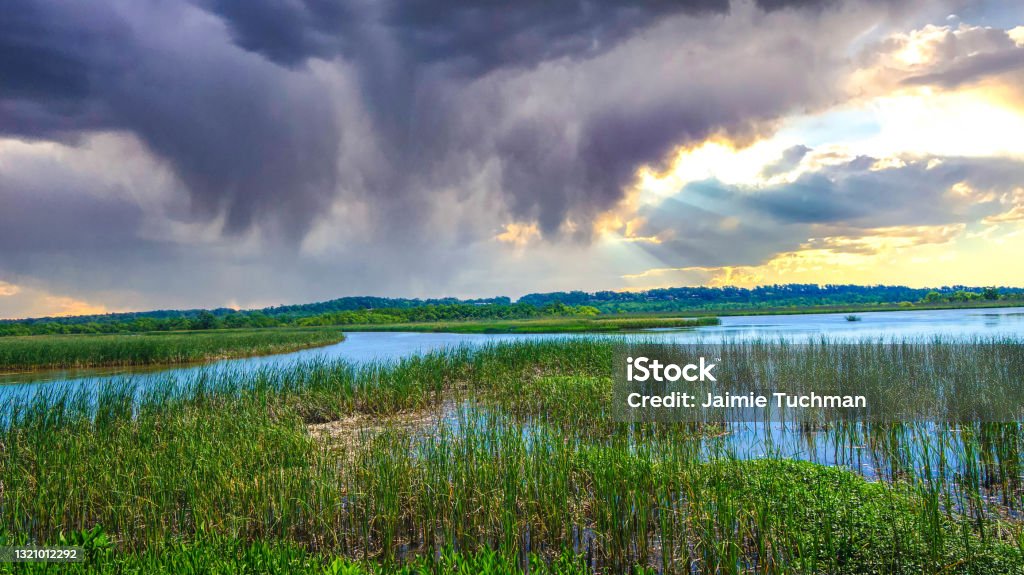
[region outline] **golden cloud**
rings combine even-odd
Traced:
[[[94,315],[108,313],[108,309],[102,305],[91,304],[85,301],[65,296],[47,296],[42,299],[45,307],[54,311],[47,315],[59,316]]]
[[[1017,205],[1006,212],[985,218],[981,221],[986,224],[992,224],[1021,221],[1024,221],[1024,205]]]
[[[504,243],[510,244],[516,247],[523,247],[535,240],[540,238],[540,232],[536,223],[520,223],[514,222],[505,225],[502,232],[494,236],[494,240]]]
[[[852,235],[830,236],[811,239],[800,248],[804,250],[826,250],[837,253],[852,253],[875,254],[886,251],[928,244],[937,244],[948,243],[964,232],[967,224],[959,223],[950,225],[928,226],[896,226],[868,229],[861,235]]]
[[[21,291],[19,286],[2,281],[0,281],[0,297],[5,296],[13,296]]]
[[[741,266],[696,266],[653,268],[639,273],[623,275],[625,281],[644,284],[633,289],[647,289],[689,283],[697,283],[714,287],[731,285],[751,287],[768,283],[835,281],[852,281],[840,277],[853,273],[871,273],[889,268],[892,260],[911,255],[915,248],[945,244],[953,241],[964,234],[966,224],[936,226],[895,226],[866,230],[864,235],[841,235],[811,238],[797,250],[776,254],[762,264]]]
[[[1024,47],[1024,26],[1018,26],[1014,28],[1007,31],[1007,35],[1014,41],[1016,45],[1020,47]]]

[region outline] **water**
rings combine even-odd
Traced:
[[[854,314],[860,321],[849,321],[845,318],[850,314],[821,314],[723,317],[721,325],[696,330],[707,340],[737,339],[744,340],[763,338],[784,338],[791,341],[804,341],[825,336],[831,340],[892,339],[900,340],[941,337],[951,339],[1006,337],[1024,338],[1024,308],[1007,308],[879,312]]]
[[[631,334],[587,334],[568,337],[638,338],[673,343],[693,341],[714,342],[761,339],[784,339],[797,342],[825,337],[831,340],[853,340],[874,339],[897,340],[941,337],[946,339],[1001,338],[1009,337],[1024,340],[1024,308],[1006,308],[858,313],[859,321],[847,321],[846,314],[807,314],[722,317],[720,325],[684,330],[652,330]],[[171,368],[117,368],[53,371],[0,375],[0,396],[44,385],[92,385],[112,377],[130,375],[134,381],[144,384],[147,380],[166,379],[168,375],[185,377],[201,370],[254,370],[288,365],[315,358],[338,359],[356,362],[390,360],[449,347],[464,345],[475,346],[490,342],[567,338],[563,334],[483,334],[356,332],[347,334],[346,340],[334,345],[277,355],[216,361],[210,364]]]
[[[350,332],[343,343],[285,354],[219,361],[204,365],[170,368],[141,368],[40,372],[0,376],[0,399],[16,400],[59,387],[98,389],[99,383],[126,376],[142,390],[148,382],[165,381],[171,376],[181,383],[198,374],[229,370],[234,372],[282,367],[313,359],[334,359],[355,362],[384,361],[456,346],[476,346],[491,342],[534,340],[569,337],[640,338],[668,343],[732,341],[762,339],[800,342],[822,338],[847,341],[876,340],[978,339],[1007,338],[1024,341],[1024,308],[858,313],[859,321],[847,321],[846,314],[819,314],[723,317],[721,325],[685,330],[651,330],[630,334],[589,334],[568,336],[557,334],[479,334]],[[699,440],[709,455],[725,449],[739,459],[785,457],[850,468],[870,479],[887,479],[888,456],[872,448],[866,430],[860,429],[851,437],[826,431],[805,431],[777,422],[730,423],[724,436]],[[925,474],[920,462],[933,459],[940,450],[945,456],[947,474],[962,469],[962,437],[947,434],[942,441],[931,428],[920,432],[931,439],[906,443],[916,474]],[[443,418],[450,424],[458,422],[457,411],[448,410]],[[997,490],[986,495],[996,499],[1000,494]]]

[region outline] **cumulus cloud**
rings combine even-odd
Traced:
[[[873,158],[862,157],[802,174],[795,181],[761,187],[730,185],[714,180],[690,183],[668,200],[637,211],[644,224],[635,233],[660,237],[659,243],[644,244],[644,249],[673,268],[758,265],[780,253],[804,249],[828,249],[834,252],[872,251],[879,247],[944,242],[963,230],[963,225],[1011,220],[1017,203],[1015,191],[1024,179],[1024,162],[1010,159],[960,158],[922,158],[885,164]]]
[[[915,30],[893,34],[881,41],[871,45],[862,52],[860,73],[854,76],[853,86],[869,92],[879,92],[899,87],[932,86],[948,90],[993,79],[1018,83],[1024,64],[1024,48],[1015,38],[1016,32],[999,28],[966,24],[927,25]]]

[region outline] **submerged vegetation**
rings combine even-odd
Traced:
[[[306,329],[219,330],[215,331],[101,335],[62,335],[0,338],[0,372],[31,369],[190,363],[217,359],[281,353],[340,342],[345,338],[339,329]]]
[[[89,568],[105,572],[504,573],[666,572],[671,573],[1016,573],[1024,572],[1024,488],[1020,455],[1024,434],[1019,422],[962,424],[834,422],[812,428],[748,423],[622,424],[610,416],[612,344],[590,338],[445,350],[385,365],[319,361],[252,372],[204,372],[141,389],[130,379],[115,380],[96,389],[43,388],[30,396],[5,396],[0,434],[0,536],[11,542],[51,543],[101,526],[111,545],[95,546]],[[895,373],[931,373],[937,377],[970,375],[971,361],[996,362],[1005,368],[983,370],[971,381],[979,387],[1019,384],[1024,345],[938,342],[890,347],[756,342],[729,344],[729,355],[764,365],[808,366],[788,376],[814,382],[823,370],[838,370],[846,378],[880,378]]]

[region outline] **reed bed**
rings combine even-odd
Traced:
[[[106,335],[47,335],[0,338],[0,372],[37,369],[54,369],[111,366],[131,366],[155,364],[182,364],[220,359],[282,353],[341,342],[345,337],[339,329],[309,329],[268,328],[262,329],[197,331],[191,332],[158,332]]]
[[[1024,573],[1024,532],[1019,514],[1024,501],[1020,455],[1024,431],[1019,422],[904,422],[836,421],[813,428],[792,422],[614,423],[610,415],[612,344],[596,340],[575,339],[452,349],[395,362],[364,365],[317,361],[252,372],[211,371],[141,389],[132,379],[118,379],[91,389],[54,388],[27,398],[7,397],[0,432],[0,536],[10,541],[51,542],[101,526],[111,545],[94,548],[89,569],[113,572],[218,572],[406,573],[592,573]],[[1010,389],[1020,381],[1024,348],[1013,342],[907,342],[901,373],[956,374],[966,360],[998,359],[1004,367],[980,370],[976,384]],[[894,360],[890,347],[791,346],[781,342],[736,343],[730,353],[760,365],[807,366],[803,378],[819,379],[828,366],[841,370],[853,352],[867,364]],[[310,425],[350,420],[361,422],[326,437],[311,437]],[[414,420],[400,414],[430,414]]]

